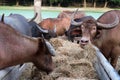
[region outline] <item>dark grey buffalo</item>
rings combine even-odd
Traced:
[[[8,16],[4,16],[4,23],[8,24],[14,28],[14,29],[23,34],[28,36],[37,37],[41,37],[42,33],[46,39],[50,39],[52,36],[53,38],[52,33],[54,34],[54,32],[53,31],[49,31],[41,28],[40,26],[39,28],[39,26],[36,22],[32,21],[36,18],[37,14],[29,21],[23,16],[19,14],[11,14]],[[1,18],[3,16],[0,16],[0,20]]]
[[[14,28],[16,30],[23,34],[30,36],[32,36],[31,30],[32,26],[28,24],[27,20],[24,16],[17,14],[11,14],[8,16],[4,16],[4,23],[8,24]],[[0,21],[1,19],[2,15],[1,17],[0,15]]]
[[[118,58],[120,54],[120,11],[118,10],[113,10],[106,12],[102,15],[96,20],[91,16],[88,16],[75,20],[72,19],[70,29],[68,31],[69,39],[72,39],[71,36],[70,37],[72,31],[77,28],[78,30],[79,28],[79,32],[78,34],[80,35],[81,39],[78,41],[80,41],[80,45],[83,47],[88,44],[91,43],[98,47],[103,54],[111,63],[114,68],[116,67],[116,65]]]

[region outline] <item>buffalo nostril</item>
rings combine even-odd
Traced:
[[[84,40],[81,40],[82,43],[84,43]]]
[[[78,39],[77,44],[79,44],[79,40]]]
[[[88,40],[84,42],[86,43],[90,42],[88,41]]]
[[[81,40],[81,43],[88,43],[90,41],[88,40]]]

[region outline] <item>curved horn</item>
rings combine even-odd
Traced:
[[[43,30],[40,26],[36,25],[38,29],[44,33],[48,33],[48,30],[44,29]]]
[[[55,56],[55,52],[56,53],[54,48],[53,47],[48,41],[44,39],[44,35],[43,37],[43,40],[46,46],[50,52],[51,55],[54,56]]]
[[[72,25],[78,26],[82,24],[83,22],[84,21],[77,22],[72,19],[71,22]]]
[[[74,17],[75,15],[78,11],[78,9],[72,14],[71,19],[71,24],[77,26],[82,24],[84,22],[80,21],[82,22],[78,22],[74,21]]]
[[[52,56],[55,56],[55,50],[51,44],[49,42],[45,40],[46,45]]]
[[[77,13],[79,8],[77,9],[76,10],[71,16],[71,19],[74,19],[75,14]]]
[[[38,13],[35,13],[34,17],[27,22],[30,22],[32,21],[37,17]]]
[[[116,13],[115,16],[116,17],[114,21],[115,22],[113,22],[109,24],[105,24],[98,22],[97,23],[98,27],[101,28],[106,29],[110,29],[116,27],[116,24],[117,26],[119,22],[119,18]]]

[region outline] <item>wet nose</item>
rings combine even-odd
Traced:
[[[88,44],[89,43],[89,39],[85,38],[81,38],[80,43],[84,45]]]
[[[81,40],[81,43],[88,43],[90,41],[88,40]]]

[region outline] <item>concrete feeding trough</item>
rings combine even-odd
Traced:
[[[94,63],[94,67],[97,73],[97,75],[98,75],[100,80],[120,80],[120,77],[117,72],[110,64],[100,51],[97,47],[94,47],[96,51],[96,55],[97,57]],[[19,78],[23,71],[26,69],[27,65],[28,64],[24,64],[21,66],[19,65],[7,68],[3,70],[0,70],[0,80],[19,80]],[[44,80],[46,80],[45,78]],[[74,78],[73,80],[75,80]]]
[[[24,70],[26,66],[26,64],[24,64],[21,66],[19,65],[10,67],[2,70],[0,70],[0,80],[18,80],[20,75],[21,75]]]
[[[94,47],[96,50],[97,59],[94,64],[94,66],[100,79],[101,80],[120,80],[120,77],[117,72],[111,65],[108,61],[103,55],[98,48],[94,46]]]

